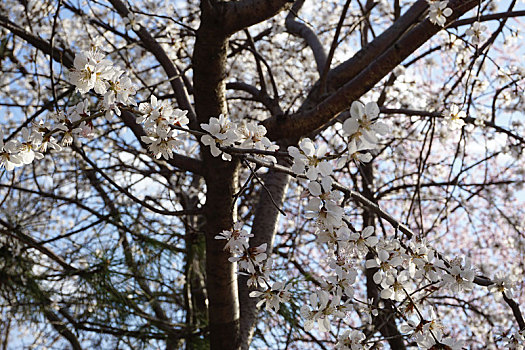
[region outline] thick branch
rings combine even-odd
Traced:
[[[57,315],[46,306],[44,306],[43,312],[46,318],[48,319],[55,330],[65,338],[66,338],[71,345],[73,350],[83,350],[77,338],[73,332],[67,328],[65,322],[60,319]]]
[[[284,114],[277,100],[273,99],[264,91],[258,89],[254,86],[243,82],[231,82],[226,84],[226,88],[229,89],[243,91],[248,93],[252,96],[254,100],[261,103],[269,110],[272,115],[277,115]]]
[[[204,176],[207,188],[206,201],[204,208],[205,223],[204,230],[206,241],[206,284],[209,300],[209,337],[211,349],[239,349],[239,319],[240,315],[237,286],[236,264],[228,262],[229,253],[223,249],[225,244],[214,237],[224,230],[230,230],[237,219],[237,213],[234,195],[238,190],[238,179],[239,161],[235,159],[228,163],[211,155],[208,147],[202,146],[201,150],[203,162],[206,166]],[[212,6],[209,2],[203,1],[201,5],[201,24],[197,32],[193,58],[195,107],[199,123],[206,123],[210,117],[216,117],[222,114],[227,114],[224,79],[226,75],[225,68],[228,40]]]
[[[216,5],[218,9],[217,13],[221,15],[224,20],[224,28],[226,33],[232,34],[243,29],[263,21],[274,16],[291,5],[290,0],[243,0],[241,1],[232,1]]]
[[[391,27],[386,30],[380,35],[349,59],[336,67],[330,70],[326,76],[325,93],[332,93],[357,75],[386,50],[390,47],[405,33],[415,24],[419,22],[419,17],[423,14],[428,4],[423,0],[419,0],[401,17],[395,21]],[[305,111],[312,108],[318,103],[323,95],[319,94],[320,82],[317,82],[300,109],[300,111]],[[365,11],[364,16],[369,14]]]
[[[364,69],[323,101],[313,108],[305,112],[300,112],[285,118],[272,117],[266,120],[264,124],[268,131],[268,135],[271,139],[290,138],[299,137],[322,127],[336,117],[342,111],[349,106],[350,102],[357,99],[372,88],[399,64],[440,30],[440,27],[433,25],[428,19],[416,25],[394,43],[389,43],[389,47],[377,56],[369,57],[371,63]],[[478,4],[478,0],[462,1],[457,0],[450,4],[454,14],[450,17],[450,22],[458,17]],[[413,9],[423,6],[422,2],[418,1],[409,12]],[[411,24],[417,23],[417,18],[412,18]],[[399,21],[403,19],[409,22],[404,15]],[[361,57],[368,57],[365,52]],[[342,72],[346,77],[348,72]]]

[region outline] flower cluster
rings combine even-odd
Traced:
[[[318,289],[309,295],[309,304],[301,307],[305,330],[309,331],[317,325],[319,331],[330,332],[332,322],[343,321],[352,309],[362,310],[361,304],[366,304],[363,327],[373,323],[373,317],[378,316],[382,299],[394,304],[405,313],[407,323],[402,328],[405,337],[413,339],[422,348],[445,347],[459,350],[463,343],[448,337],[427,300],[428,293],[438,290],[451,292],[455,294],[472,290],[476,272],[468,259],[456,258],[449,261],[436,251],[425,241],[412,241],[405,243],[396,237],[378,237],[374,232],[374,227],[368,226],[359,231],[350,226],[351,218],[345,214],[340,195],[333,187],[331,156],[324,145],[316,146],[312,140],[305,138],[296,146],[290,146],[287,151],[293,159],[292,172],[309,179],[307,186],[309,198],[305,208],[305,217],[311,219],[315,226],[316,241],[328,255],[326,262],[329,271],[317,281]],[[387,126],[378,120],[379,109],[376,103],[353,102],[350,111],[350,118],[345,121],[342,127],[348,146],[349,159],[368,161],[372,156],[365,152],[378,148],[378,136],[387,132]],[[354,298],[354,285],[361,269],[356,264],[366,256],[365,269],[371,273],[373,281],[379,290],[378,297],[365,303]],[[366,344],[364,333],[359,330],[345,332],[338,340],[337,349],[365,349],[370,347]],[[497,275],[489,291],[511,297],[515,288],[514,280],[502,275]],[[443,115],[447,124],[456,128],[464,125],[465,114],[454,105]],[[269,287],[266,291],[270,305],[275,294]],[[264,295],[259,291],[258,296]]]
[[[7,170],[10,171],[17,167],[32,163],[34,159],[42,159],[43,155],[40,151],[47,145],[43,143],[43,134],[35,130],[31,131],[27,128],[22,128],[22,136],[24,140],[22,143],[16,140],[10,140],[4,143],[4,134],[2,129],[0,127],[0,168],[3,167]],[[56,145],[58,149],[61,146]]]
[[[88,51],[83,51],[76,55],[74,61],[74,67],[69,74],[70,82],[76,86],[76,90],[82,94],[86,94],[92,89],[98,94],[103,96],[103,106],[106,111],[106,118],[110,119],[113,113],[120,115],[119,105],[137,105],[133,98],[136,93],[136,88],[132,83],[130,78],[123,74],[125,71],[114,66],[108,59],[104,58],[104,54],[95,47]]]
[[[228,153],[224,153],[225,147],[238,146],[242,148],[249,148],[253,149],[273,152],[277,150],[278,146],[272,144],[270,140],[265,136],[267,131],[265,127],[254,122],[245,123],[238,127],[238,126],[223,115],[220,115],[218,119],[214,117],[210,118],[209,123],[203,123],[199,126],[208,133],[201,137],[201,142],[206,146],[210,146],[210,152],[215,158],[222,154],[222,159],[229,162],[233,157]],[[269,161],[276,162],[275,157],[271,156],[264,157]]]
[[[319,281],[319,288],[309,295],[309,303],[300,307],[300,313],[304,320],[304,329],[309,331],[316,327],[320,332],[329,332],[332,328],[332,323],[344,320],[352,310],[364,310],[364,326],[374,323],[372,318],[379,315],[378,301],[372,299],[365,303],[355,298],[353,286],[356,282],[359,272],[354,264],[366,255],[365,268],[372,272],[373,280],[379,289],[379,298],[397,303],[400,310],[404,311],[405,323],[400,328],[406,337],[412,339],[422,348],[442,347],[461,350],[463,342],[447,337],[443,326],[426,300],[429,291],[440,289],[457,293],[471,291],[476,271],[467,259],[457,258],[447,261],[424,241],[410,241],[407,245],[395,237],[377,237],[371,225],[358,232],[347,224],[350,218],[337,209],[337,197],[331,190],[331,182],[323,180],[309,182],[309,191],[321,208],[309,207],[308,217],[316,218],[318,238],[318,243],[325,246],[323,250],[329,253],[326,266],[332,271]],[[249,293],[253,297],[260,298],[258,305],[277,312],[281,303],[286,302],[290,297],[290,285],[281,282],[269,283],[269,274],[272,260],[267,257],[267,244],[256,247],[249,247],[249,238],[253,236],[245,230],[242,223],[236,223],[232,230],[226,230],[214,238],[227,240],[224,248],[232,254],[229,260],[238,263],[239,274],[249,275],[248,286],[260,289]],[[364,333],[358,329],[345,331],[338,339],[336,349],[369,349],[371,345],[367,343]],[[516,282],[499,272],[490,287],[490,291],[512,297]],[[509,343],[517,341],[514,337],[509,339]]]
[[[292,146],[288,147],[288,152],[293,159],[293,165],[291,169],[295,174],[306,176],[309,181],[307,187],[311,197],[306,207],[306,217],[315,220],[318,229],[318,241],[333,244],[343,241],[347,241],[352,234],[344,220],[344,211],[340,204],[341,197],[339,193],[332,191],[332,180],[331,175],[334,167],[330,161],[333,157],[328,154],[326,146],[322,144],[317,148],[311,139],[305,138],[299,142],[298,147]],[[362,150],[371,150],[377,148],[378,140],[377,134],[384,134],[388,131],[386,125],[376,120],[379,114],[379,109],[376,103],[371,102],[364,105],[357,101],[352,103],[350,110],[350,117],[344,123],[342,127],[345,134],[348,138],[348,159],[358,159],[362,161],[371,160],[370,154],[362,154]]]
[[[329,176],[332,172],[332,166],[328,161],[323,159],[323,158],[327,153],[326,145],[322,145],[316,149],[314,143],[308,138],[301,140],[298,148],[294,146],[289,146],[288,149],[289,154],[293,157],[294,162],[291,170],[298,175],[306,175],[312,181],[317,180],[319,174],[323,177]]]
[[[166,159],[172,158],[174,149],[183,144],[179,137],[180,132],[172,126],[182,127],[188,124],[189,120],[186,116],[187,112],[174,108],[169,102],[165,100],[160,103],[154,95],[152,95],[149,102],[139,104],[139,111],[143,115],[137,118],[136,122],[143,124],[146,135],[141,137],[141,140],[148,145],[148,150],[158,159],[162,156]]]
[[[311,330],[317,322],[320,331],[330,331],[330,319],[337,321],[344,319],[353,307],[359,309],[359,301],[353,298],[353,285],[356,281],[357,271],[353,263],[366,255],[374,256],[365,261],[365,268],[372,272],[373,280],[380,290],[379,298],[399,303],[400,307],[404,310],[408,320],[402,331],[414,339],[421,348],[430,348],[435,345],[443,344],[454,348],[460,348],[462,343],[443,336],[443,328],[434,315],[423,318],[422,313],[424,306],[424,290],[417,290],[417,286],[425,285],[449,290],[455,293],[471,290],[475,271],[468,261],[457,258],[449,262],[440,256],[424,241],[415,241],[405,245],[399,239],[391,237],[378,237],[374,235],[374,228],[369,226],[358,232],[348,227],[346,223],[349,219],[345,217],[339,227],[323,228],[324,232],[318,235],[318,242],[326,246],[325,251],[332,252],[334,257],[330,259],[328,265],[334,274],[325,277],[320,289],[310,295],[310,306],[305,305],[301,309],[301,314],[305,321],[305,330]],[[349,333],[339,339],[339,348],[353,344],[355,348],[367,348],[358,332],[354,334],[355,338],[351,338]],[[511,281],[502,277],[493,286],[494,291],[509,292],[513,289]],[[378,315],[378,310],[372,308],[367,314],[366,325],[372,322],[372,315]],[[371,301],[367,305],[370,309]],[[414,313],[416,307],[419,311]]]
[[[210,147],[210,151],[213,156],[217,157],[222,154],[222,159],[228,161],[232,159],[231,155],[223,152],[219,147],[223,146],[224,147],[232,146],[239,138],[237,131],[237,126],[221,114],[219,118],[211,117],[208,124],[204,123],[201,124],[201,128],[209,134],[201,136],[201,142],[205,145]]]
[[[232,230],[224,230],[214,238],[227,240],[224,249],[229,251],[231,255],[228,261],[238,264],[239,274],[248,276],[247,285],[251,288],[263,289],[250,292],[250,296],[256,298],[262,298],[257,304],[257,308],[266,303],[266,309],[271,310],[278,311],[281,303],[286,302],[290,296],[290,284],[286,285],[281,282],[270,283],[269,275],[272,265],[272,259],[267,257],[267,244],[265,243],[257,247],[249,247],[249,238],[254,236],[243,229],[242,222],[236,222]]]
[[[22,128],[22,141],[12,140],[4,142],[3,131],[0,129],[0,166],[9,171],[17,167],[31,163],[36,159],[42,159],[45,152],[50,148],[58,151],[62,150],[62,146],[70,146],[77,136],[89,138],[94,136],[93,120],[96,116],[104,114],[108,121],[114,113],[120,115],[120,106],[137,105],[133,98],[136,92],[135,87],[132,83],[130,78],[125,75],[123,70],[114,66],[98,49],[93,48],[88,51],[83,51],[76,55],[74,61],[74,67],[69,73],[70,82],[76,86],[76,91],[85,94],[92,90],[96,93],[103,96],[100,113],[90,114],[90,102],[86,99],[66,108],[49,114],[47,121],[33,121],[31,128]],[[60,132],[62,138],[59,144],[53,135]]]
[[[30,164],[36,159],[43,159],[44,153],[51,149],[57,151],[61,151],[63,146],[70,146],[76,136],[90,138],[93,136],[93,127],[90,114],[88,101],[84,100],[73,106],[68,107],[66,112],[62,111],[50,113],[47,121],[38,120],[33,122],[30,128],[23,128],[21,131],[22,141],[14,140],[10,140],[4,143],[3,138],[3,131],[0,129],[0,166],[5,168],[9,171],[17,167]],[[53,135],[60,132],[62,137],[60,144]]]
[[[323,144],[317,148],[311,140],[306,138],[299,143],[297,147],[291,146],[287,149],[294,162],[291,170],[296,174],[306,176],[309,180],[308,191],[311,196],[306,207],[306,217],[312,219],[316,224],[317,241],[321,244],[326,244],[328,249],[334,256],[328,260],[328,265],[335,273],[326,277],[322,283],[322,288],[310,295],[310,306],[305,305],[301,309],[301,313],[305,319],[305,329],[309,330],[317,323],[321,331],[330,331],[330,317],[344,318],[351,308],[351,301],[353,297],[353,285],[356,281],[357,271],[352,262],[356,255],[363,256],[374,250],[379,241],[373,234],[373,227],[368,227],[359,233],[349,227],[350,218],[346,216],[340,203],[341,199],[340,193],[332,190],[332,175],[333,168],[326,148]],[[343,125],[343,130],[348,138],[349,159],[371,160],[364,154],[359,151],[375,149],[379,141],[376,134],[385,134],[386,126],[382,123],[375,121],[379,114],[379,109],[376,103],[369,103],[365,105],[359,102],[353,102],[350,111],[350,117]],[[391,288],[396,288],[400,282],[396,279],[397,275],[392,272],[384,279],[385,296]],[[348,338],[340,344],[349,343]],[[385,262],[391,256],[385,252],[389,256],[384,258]]]

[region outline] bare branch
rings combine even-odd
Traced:
[[[304,39],[311,50],[314,56],[319,74],[321,75],[326,64],[327,58],[324,48],[318,37],[312,29],[307,24],[300,22],[295,19],[306,0],[297,0],[294,4],[286,18],[285,23],[288,32]]]
[[[191,103],[180,72],[157,41],[151,35],[142,25],[139,30],[136,32],[145,48],[152,53],[164,69],[174,91],[178,104],[180,108],[188,111],[188,116],[190,120],[190,124],[194,129],[196,126],[196,117],[195,112]],[[110,0],[111,3],[120,15],[120,16],[124,18],[128,16],[130,12],[125,4],[119,0]]]

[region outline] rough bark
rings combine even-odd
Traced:
[[[232,197],[237,190],[237,175],[239,167],[239,161],[226,162],[212,156],[207,148],[202,146],[202,158],[207,167],[203,172],[207,187],[206,202],[204,209],[205,220],[204,231],[206,239],[206,283],[209,301],[209,312],[208,317],[211,349],[239,349],[239,306],[237,294],[237,277],[234,270],[236,266],[228,261],[229,253],[223,249],[224,243],[213,238],[224,230],[231,229],[236,218],[236,207]],[[215,15],[213,9],[203,2],[200,25],[197,34],[193,58],[194,70],[194,90],[196,113],[199,124],[208,122],[210,117],[217,117],[221,114],[227,114],[225,95],[225,67],[227,48],[227,36],[221,29],[223,25]]]
[[[223,250],[224,241],[217,241],[214,237],[224,230],[231,229],[237,218],[236,205],[233,200],[234,195],[238,190],[238,180],[239,161],[235,159],[227,163],[218,158],[211,156],[207,147],[202,147],[202,158],[207,167],[204,172],[207,189],[206,202],[204,213],[206,221],[204,228],[206,239],[206,284],[209,300],[209,325],[211,349],[238,349],[240,345],[240,316],[236,266],[228,261],[229,254]],[[281,0],[263,1],[259,0],[221,3],[201,1],[201,23],[197,32],[193,57],[195,109],[198,123],[206,123],[211,118],[227,113],[225,94],[225,69],[228,40],[229,35],[243,28],[271,17],[286,7],[287,1]]]
[[[293,1],[285,0],[243,0],[241,1],[234,1],[224,2],[216,5],[220,15],[221,14],[225,14],[224,19],[224,27],[227,32],[231,34],[263,21],[274,16],[281,11],[289,7]]]

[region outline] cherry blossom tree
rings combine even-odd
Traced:
[[[381,349],[524,349],[525,323],[520,307],[524,302],[525,251],[524,160],[524,67],[521,40],[523,4],[515,0],[334,0],[140,1],[108,0],[5,0],[0,3],[0,291],[0,337],[3,349],[180,349]]]

